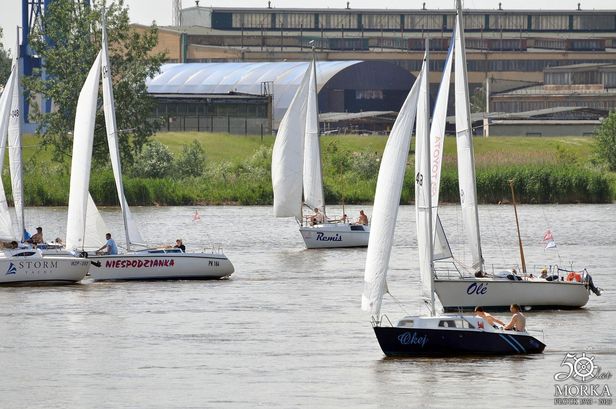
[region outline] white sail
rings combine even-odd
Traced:
[[[458,168],[458,175],[463,225],[472,257],[472,265],[474,269],[483,269],[483,260],[481,248],[475,177],[475,170],[471,123],[470,118],[470,108],[464,38],[464,28],[460,0],[457,0],[457,29],[455,35],[455,110]]]
[[[21,89],[19,81],[19,66],[16,54],[13,64],[15,77],[15,83],[13,88],[8,133],[9,166],[12,186],[12,192],[17,224],[17,240],[22,242],[25,229],[24,220],[24,201],[23,178],[22,155],[21,130]]]
[[[111,161],[118,197],[122,211],[125,230],[127,248],[130,248],[130,244],[144,242],[133,217],[125,197],[123,186],[119,147],[112,82],[111,68],[108,55],[107,38],[105,26],[103,23],[102,32],[102,67],[103,103],[107,137]]]
[[[0,98],[0,174],[2,169],[5,155],[5,151],[7,140],[7,133],[9,125],[9,119],[13,93],[16,82],[16,67],[13,66],[11,73]],[[11,240],[15,239],[13,228],[2,179],[0,177],[0,240]]]
[[[304,151],[304,139],[306,116],[307,95],[310,85],[310,66],[306,72],[300,85],[279,126],[272,153],[272,179],[274,198],[274,216],[279,217],[292,217],[301,218],[302,210],[302,198]]]
[[[433,246],[431,188],[431,174],[429,118],[429,84],[428,80],[429,74],[428,47],[426,47],[426,54],[424,58],[417,110],[416,142],[415,157],[415,205],[416,213],[417,245],[419,258],[420,276],[422,288],[422,296],[430,302],[431,312],[434,311],[433,279],[432,246]]]
[[[304,202],[310,208],[319,208],[324,211],[324,204],[321,159],[320,151],[319,130],[316,70],[316,65],[313,59],[310,65],[310,72],[309,85],[307,93],[305,133],[303,178]]]
[[[444,68],[443,75],[440,85],[435,104],[430,133],[431,180],[431,192],[433,237],[434,239],[433,256],[434,260],[438,260],[452,257],[452,253],[448,242],[438,216],[438,210],[440,186],[445,135],[446,121],[450,87],[451,73],[453,62],[454,42],[456,27],[454,27],[454,33]]]
[[[395,225],[411,139],[411,135],[414,124],[420,85],[423,74],[423,70],[417,78],[400,111],[390,134],[382,157],[376,189],[364,278],[364,287],[362,297],[362,309],[378,317],[380,310],[383,295],[387,292],[386,278],[394,234]]]
[[[94,250],[101,248],[106,243],[105,234],[109,231],[90,194],[88,192],[86,207],[86,214],[84,235],[83,242],[83,249]]]
[[[66,245],[67,249],[79,249],[84,247],[84,241],[86,222],[88,195],[95,121],[97,104],[98,88],[100,76],[101,58],[100,51],[89,73],[80,93],[76,110],[71,170],[67,226]]]

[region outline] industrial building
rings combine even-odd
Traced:
[[[425,38],[431,38],[431,61],[433,93],[439,81],[455,18],[455,10],[435,10],[425,9],[411,10],[353,9],[350,4],[344,9],[275,8],[275,2],[264,8],[225,8],[196,6],[181,9],[177,0],[173,26],[161,28],[159,50],[167,50],[169,62],[264,61],[308,61],[314,46],[319,60],[355,60],[392,62],[415,74],[420,70]],[[493,90],[498,93],[511,87],[510,81],[542,82],[544,69],[555,66],[588,63],[616,63],[616,10],[585,10],[581,8],[568,10],[510,10],[501,7],[491,10],[465,10],[465,26],[469,80],[471,90],[480,86],[489,78],[494,79]]]
[[[578,64],[576,65],[553,67],[545,70],[543,84],[524,87],[507,92],[492,94],[490,98],[490,112],[495,113],[490,116],[490,135],[592,135],[594,130],[607,115],[616,108],[616,64]]]
[[[148,92],[159,102],[154,116],[165,118],[167,130],[221,131],[237,134],[258,134],[269,133],[277,127],[292,99],[308,67],[308,62],[269,62],[265,63],[216,63],[164,64],[160,73],[148,82]],[[320,112],[356,113],[369,111],[378,117],[381,113],[399,110],[415,79],[412,74],[394,64],[382,62],[344,61],[317,62],[317,81]]]

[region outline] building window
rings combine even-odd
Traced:
[[[356,90],[355,92],[355,96],[357,100],[382,100],[383,98],[383,91],[381,90]]]

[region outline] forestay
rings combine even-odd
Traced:
[[[125,197],[123,186],[119,147],[112,82],[112,77],[111,68],[108,55],[107,36],[105,25],[103,23],[102,46],[102,68],[103,103],[107,137],[111,161],[118,197],[122,211],[125,230],[127,249],[130,245],[144,242],[133,217]]]
[[[394,124],[386,145],[381,162],[375,195],[369,242],[366,261],[363,292],[362,297],[362,309],[378,317],[380,310],[383,295],[387,292],[386,278],[393,240],[402,187],[417,107],[420,84],[424,75],[422,70],[406,99]]]
[[[483,260],[481,246],[476,192],[474,156],[470,115],[470,109],[464,38],[464,28],[460,0],[457,0],[457,7],[458,11],[456,21],[457,29],[455,33],[455,110],[459,189],[463,223],[465,233],[472,257],[472,265],[474,269],[483,269]]]
[[[319,208],[323,211],[324,205],[322,175],[319,134],[318,103],[317,96],[316,65],[314,59],[310,65],[309,84],[307,92],[305,133],[303,178],[304,202],[310,208]]]
[[[274,216],[279,217],[292,217],[301,218],[304,152],[304,145],[307,97],[310,86],[311,67],[308,67],[301,83],[279,126],[272,153],[272,181],[274,197]]]
[[[90,71],[80,93],[77,105],[75,119],[73,148],[69,197],[66,243],[67,249],[79,249],[84,247],[89,184],[93,141],[101,63],[101,54],[100,51]]]

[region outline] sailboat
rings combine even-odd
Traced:
[[[89,274],[95,280],[143,280],[166,279],[218,279],[228,277],[235,271],[233,265],[220,249],[209,252],[185,252],[178,248],[163,248],[132,250],[132,247],[143,243],[137,224],[132,215],[125,197],[122,182],[122,178],[112,85],[112,75],[108,57],[106,29],[103,22],[103,39],[102,48],[91,68],[81,93],[76,114],[69,200],[69,211],[67,231],[67,248],[85,250],[88,238],[96,235],[102,238],[100,215],[88,192],[97,99],[99,83],[102,73],[104,109],[107,137],[116,187],[122,213],[127,252],[123,254],[107,255],[94,255],[89,258],[93,261]]]
[[[469,310],[481,305],[485,309],[504,309],[515,303],[527,308],[580,308],[588,302],[589,290],[582,281],[513,280],[486,275],[482,252],[476,187],[475,164],[473,146],[465,47],[463,19],[461,4],[461,0],[456,0],[457,13],[452,44],[445,65],[444,73],[436,103],[430,138],[431,153],[434,161],[431,174],[433,219],[440,225],[438,217],[438,198],[443,149],[445,122],[453,54],[455,54],[455,109],[458,167],[462,221],[472,259],[471,272],[464,271],[454,259],[441,227],[436,238],[442,237],[443,246],[436,246],[442,250],[435,259],[438,261],[454,260],[455,272],[452,276],[447,268],[438,268],[434,282],[435,291],[445,311]]]
[[[4,188],[0,179],[0,237],[5,247],[0,251],[0,284],[61,284],[78,282],[84,278],[88,271],[90,262],[76,257],[72,254],[48,256],[39,248],[25,248],[19,244],[24,240],[24,212],[22,167],[20,89],[18,55],[19,47],[16,48],[10,76],[0,99],[0,169],[2,169],[8,139],[9,160],[14,206],[17,223],[17,233],[13,228],[12,218],[8,207]]]
[[[385,148],[378,177],[372,221],[373,228],[368,248],[361,308],[372,313],[374,331],[382,351],[388,356],[430,356],[482,354],[496,355],[542,353],[546,345],[524,331],[507,331],[493,327],[483,318],[463,315],[436,315],[433,281],[433,246],[435,235],[432,226],[432,191],[429,128],[428,47],[426,43],[426,52],[422,69],[405,102],[392,129]],[[416,140],[416,183],[417,235],[422,292],[430,309],[430,316],[405,316],[394,325],[380,311],[383,297],[388,291],[386,278],[407,158],[415,115],[417,115]]]
[[[369,225],[351,223],[347,220],[328,221],[324,196],[320,150],[319,131],[316,63],[314,57],[309,65],[297,91],[279,126],[272,154],[272,180],[274,195],[274,216],[279,217],[294,217],[298,223],[300,232],[307,248],[367,247],[370,229]],[[315,211],[319,210],[318,217],[303,217],[303,205]]]

